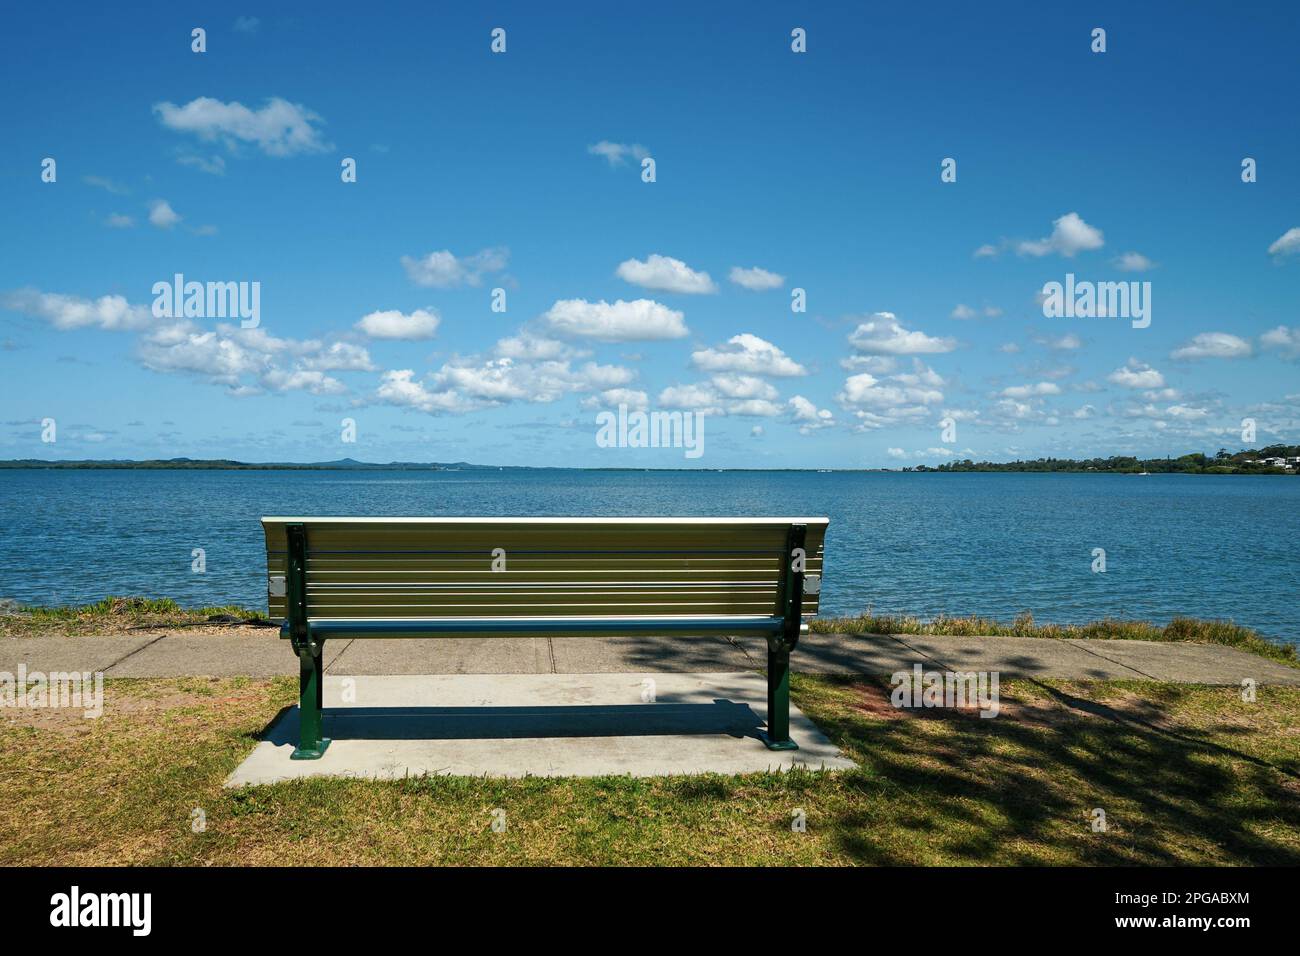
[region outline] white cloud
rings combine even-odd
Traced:
[[[112,213],[104,221],[105,225],[112,228],[130,228],[134,226],[134,220],[129,216],[122,214]]]
[[[109,192],[116,195],[126,195],[130,190],[126,187],[108,178],[94,175],[84,175],[83,182],[89,185],[104,189]]]
[[[815,403],[801,395],[794,395],[788,401],[787,405],[793,421],[798,425],[801,433],[806,434],[818,429],[834,425],[834,419],[833,414],[830,410],[818,408]]]
[[[1155,263],[1140,253],[1131,251],[1122,254],[1113,261],[1115,266],[1122,271],[1140,272],[1149,271],[1155,267]]]
[[[922,332],[908,330],[899,322],[894,314],[889,312],[878,312],[871,315],[869,319],[859,325],[849,337],[849,342],[860,352],[871,354],[908,355],[946,353],[955,349],[957,345],[956,339],[929,336]]]
[[[1003,398],[1019,399],[1062,394],[1059,386],[1051,382],[1040,382],[1036,383],[1016,386],[1010,386],[1003,389],[1000,394]]]
[[[155,104],[153,110],[163,125],[175,131],[194,134],[204,141],[221,140],[233,151],[242,143],[252,143],[268,155],[282,157],[303,153],[323,152],[333,148],[322,140],[319,129],[314,124],[322,122],[321,117],[300,104],[294,104],[278,97],[270,98],[261,109],[252,110],[238,102],[227,103],[208,97],[199,97],[182,106],[167,102]]]
[[[652,290],[688,294],[705,294],[717,292],[717,287],[707,273],[693,270],[681,260],[657,254],[652,254],[643,262],[633,258],[622,262],[616,270],[617,276],[627,282]]]
[[[494,356],[529,361],[574,358],[584,357],[591,353],[576,349],[563,342],[527,331],[523,331],[519,335],[499,339],[494,349]]]
[[[183,153],[177,157],[177,162],[182,165],[192,166],[203,172],[213,175],[221,176],[225,174],[226,166],[224,158],[219,155],[209,157],[188,153]]]
[[[1058,338],[1043,340],[1041,343],[1051,350],[1060,351],[1065,351],[1076,350],[1082,347],[1082,341],[1078,335],[1074,333],[1068,333]]]
[[[249,16],[239,16],[235,21],[233,27],[234,31],[251,34],[257,32],[260,26],[260,18]]]
[[[957,320],[969,320],[978,317],[978,313],[975,309],[960,303],[951,312],[950,317]]]
[[[1018,254],[1039,257],[1055,253],[1068,258],[1072,258],[1081,251],[1089,251],[1101,248],[1104,244],[1103,232],[1088,224],[1074,211],[1054,220],[1052,235],[1043,239],[1019,242],[1016,247]]]
[[[304,369],[326,371],[374,371],[375,367],[370,358],[368,351],[363,347],[345,342],[334,342],[315,351],[316,342],[304,343],[311,348],[298,360]]]
[[[166,200],[156,199],[149,203],[149,222],[158,228],[170,228],[182,221],[182,217],[176,213]]]
[[[93,301],[75,296],[53,293],[45,293],[27,287],[5,295],[1,301],[7,309],[42,319],[61,331],[94,326],[111,332],[146,328],[154,322],[151,309],[146,306],[129,304],[124,297],[117,295],[105,295]]]
[[[375,311],[366,315],[354,326],[369,337],[382,339],[414,340],[427,339],[434,337],[441,321],[436,311],[432,309],[417,309],[408,314],[404,314],[398,310]]]
[[[1292,227],[1270,245],[1268,249],[1268,253],[1278,258],[1300,252],[1300,227]]]
[[[730,338],[725,345],[698,350],[692,353],[691,360],[695,367],[707,372],[736,372],[745,374],[784,377],[806,375],[808,370],[790,358],[776,345],[750,333],[742,333]]]
[[[1076,409],[1072,414],[1072,418],[1083,420],[1091,418],[1095,416],[1096,410],[1094,406],[1090,404],[1086,404]]]
[[[630,156],[639,162],[650,155],[648,150],[640,144],[629,144],[617,143],[603,140],[595,144],[587,146],[588,154],[603,156],[611,167],[623,165]]]
[[[785,277],[758,267],[747,268],[733,267],[729,274],[729,281],[751,291],[767,291],[781,287],[785,281]]]
[[[584,299],[557,300],[541,318],[555,334],[593,339],[606,342],[674,339],[684,337],[690,333],[683,321],[683,313],[648,299],[591,302]]]
[[[369,368],[369,357],[346,346],[331,353],[317,340],[298,341],[270,336],[262,328],[244,329],[220,323],[215,330],[204,330],[189,320],[176,320],[153,330],[139,342],[138,356],[145,367],[155,371],[191,373],[211,383],[225,385],[237,394],[251,394],[259,390],[244,381],[249,377],[262,389],[277,391],[303,390],[318,395],[339,394],[347,390],[343,383],[323,373],[324,368]],[[280,362],[299,358],[315,362],[315,368],[299,363],[286,368]]]
[[[765,380],[756,376],[725,373],[714,376],[711,381],[715,389],[722,395],[732,399],[760,399],[770,401],[778,397],[777,389]]]
[[[973,254],[973,258],[990,258],[998,255],[998,247],[992,244],[983,244],[976,249]]]
[[[1280,325],[1275,328],[1261,335],[1260,340],[1261,346],[1267,349],[1278,351],[1282,357],[1290,359],[1300,358],[1300,327],[1288,327]]]
[[[1222,332],[1199,333],[1189,341],[1172,352],[1170,357],[1176,360],[1188,360],[1208,358],[1237,358],[1250,356],[1254,350],[1249,342],[1237,336]]]
[[[1126,365],[1113,371],[1108,377],[1109,382],[1128,388],[1161,388],[1166,384],[1162,374],[1147,364],[1132,357]]]
[[[668,386],[661,391],[658,398],[658,404],[666,408],[698,410],[714,414],[721,414],[722,410],[718,405],[718,395],[708,386],[701,383]]]
[[[459,258],[448,250],[436,251],[418,259],[403,255],[400,260],[411,281],[421,286],[447,289],[465,285],[476,287],[480,285],[484,274],[498,272],[506,268],[510,251],[502,246],[483,250],[467,257]]]
[[[639,390],[624,388],[615,388],[605,390],[596,395],[589,396],[581,402],[582,407],[589,410],[610,409],[622,405],[627,405],[630,409],[643,411],[647,409],[649,404],[646,392]]]

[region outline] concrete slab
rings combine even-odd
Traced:
[[[553,670],[547,638],[458,638],[454,639],[361,639],[326,642],[326,651],[333,645],[343,650],[326,667],[326,673],[356,675],[406,675],[447,674],[548,673]]]
[[[1239,686],[1244,678],[1250,678],[1261,684],[1300,686],[1300,670],[1234,648],[1216,645],[1125,640],[1121,641],[1073,641],[1069,643],[1084,645],[1092,653],[1107,656],[1149,679],[1163,681],[1230,686]]]
[[[297,659],[287,641],[279,639],[277,630],[267,629],[263,635],[234,637],[188,632],[166,634],[117,664],[106,672],[108,677],[248,676],[255,677],[296,676],[299,669]],[[341,653],[343,648],[326,645],[325,652],[327,664]]]
[[[1092,653],[1065,640],[1023,637],[970,638],[899,635],[895,639],[948,669],[968,671],[997,671],[1005,677],[1043,677],[1083,680],[1140,679],[1144,676],[1121,661],[1105,656],[1105,652]],[[1110,644],[1106,641],[1094,641],[1089,644]]]
[[[0,640],[0,671],[16,674],[21,663],[30,671],[53,671],[106,672],[115,664],[129,658],[157,640],[157,637],[104,636],[86,637],[57,636],[53,637],[9,638]]]
[[[691,672],[722,672],[764,667],[766,663],[766,643],[761,639],[727,639],[723,637],[695,637],[687,639],[651,635],[607,638],[557,637],[551,639],[555,672],[571,674],[664,671]]]
[[[765,679],[755,673],[626,673],[609,674],[458,675],[326,677],[324,731],[333,741],[319,761],[290,760],[298,729],[298,708],[286,711],[225,783],[230,787],[320,776],[394,779],[423,774],[518,777],[525,776],[649,776],[711,772],[730,774],[802,767],[836,769],[854,767],[800,710],[791,707],[791,733],[800,750],[769,752],[758,738],[766,697]],[[653,681],[654,703],[641,700],[648,681]],[[349,680],[356,697],[342,700]]]

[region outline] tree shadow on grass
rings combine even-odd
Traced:
[[[1268,761],[1223,743],[1221,730],[1213,734],[1179,721],[1167,704],[1147,701],[1136,711],[1107,705],[1032,681],[1051,703],[1046,706],[1003,692],[1004,714],[982,720],[975,711],[937,709],[882,712],[880,702],[888,709],[888,682],[859,678],[834,679],[842,687],[861,692],[860,713],[817,711],[817,721],[827,735],[865,767],[844,782],[864,804],[841,813],[832,823],[838,848],[857,863],[905,865],[921,863],[1147,865],[1218,862],[1300,865],[1300,852],[1258,835],[1268,827],[1300,830],[1300,788],[1295,760]],[[1093,807],[1106,811],[1107,832],[1095,833],[1090,826]]]

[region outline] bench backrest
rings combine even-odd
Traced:
[[[778,613],[778,594],[791,526],[805,525],[806,575],[821,577],[826,518],[405,518],[265,517],[269,613],[282,618],[286,612],[285,581],[287,562],[286,524],[303,524],[306,538],[307,614],[313,618],[369,618],[514,617],[581,615],[745,615]],[[820,592],[805,587],[801,614],[816,614]]]

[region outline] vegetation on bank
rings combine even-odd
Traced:
[[[1109,619],[1083,624],[1038,624],[1030,613],[1021,614],[1009,623],[979,616],[922,618],[902,615],[875,614],[869,611],[854,617],[814,619],[810,628],[817,633],[904,634],[943,636],[1009,636],[1054,639],[1121,639],[1218,644],[1239,648],[1273,660],[1300,666],[1295,646],[1272,641],[1252,629],[1227,621],[1176,617],[1164,626],[1144,621]],[[193,628],[211,626],[278,626],[279,621],[268,618],[264,612],[236,606],[185,608],[173,600],[138,597],[109,597],[91,605],[54,607],[24,607],[11,602],[0,602],[0,636],[35,636],[43,634],[94,635],[146,628]]]
[[[297,698],[295,680],[197,679],[107,680],[104,715],[95,721],[53,710],[0,709],[0,865],[612,865],[1231,865],[1300,865],[1300,688],[1266,687],[1248,704],[1235,689],[1135,682],[1005,681],[999,717],[984,720],[968,710],[895,710],[886,681],[794,675],[792,698],[861,769],[850,771],[697,776],[509,779],[436,776],[385,782],[322,778],[226,791],[221,782],[248,754],[267,725]],[[491,829],[496,808],[506,811],[505,832]],[[791,830],[796,810],[804,811],[806,831]],[[1104,810],[1106,830],[1094,830],[1095,809]]]
[[[1168,642],[1189,642],[1227,645],[1274,660],[1300,666],[1295,646],[1272,641],[1252,629],[1229,621],[1176,617],[1165,625],[1133,620],[1108,619],[1082,624],[1038,624],[1030,613],[1021,614],[1009,623],[979,616],[922,618],[900,615],[878,615],[868,612],[856,617],[813,620],[810,626],[816,632],[966,636],[1008,636],[1053,639],[1123,639]]]
[[[110,596],[92,604],[73,606],[41,607],[20,606],[13,602],[0,602],[0,636],[35,636],[43,634],[63,634],[77,636],[119,632],[128,629],[247,625],[268,626],[274,623],[262,612],[231,605],[186,609],[171,598],[122,597]]]
[[[920,465],[905,469],[916,472],[1086,472],[1133,474],[1147,473],[1152,474],[1176,473],[1195,474],[1300,474],[1300,446],[1278,444],[1258,449],[1247,449],[1232,454],[1222,448],[1212,457],[1197,452],[1174,458],[1140,459],[1132,456],[1084,459],[1053,458],[997,463],[967,459],[934,466]],[[1289,469],[1284,463],[1291,458]]]

